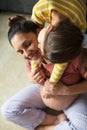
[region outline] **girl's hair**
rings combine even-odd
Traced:
[[[46,35],[44,43],[44,49],[43,47],[44,53],[44,57],[50,61],[54,63],[62,63],[67,62],[73,59],[79,55],[81,51],[82,48],[83,36],[79,28],[73,23],[68,19],[67,19],[63,21],[62,21],[47,34],[49,35]]]
[[[11,38],[18,32],[27,33],[32,32],[36,34],[37,34],[36,29],[40,28],[39,27],[38,25],[34,23],[30,20],[26,20],[26,18],[24,16],[20,15],[16,15],[15,17],[7,19],[9,20],[8,23],[10,28],[8,32],[8,37],[10,44],[11,42]]]

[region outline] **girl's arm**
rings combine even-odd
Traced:
[[[28,78],[30,82],[32,82],[32,83],[39,83],[39,84],[43,84],[45,80],[45,78],[46,77],[44,72],[43,69],[41,67],[36,67],[36,64],[35,67],[33,67],[33,71],[32,72],[31,63],[29,61],[26,61],[27,75],[28,75]],[[35,67],[36,67],[36,68]]]

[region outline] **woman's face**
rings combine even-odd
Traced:
[[[11,42],[12,45],[17,52],[21,54],[24,59],[28,60],[32,60],[33,58],[33,60],[37,58],[39,54],[40,49],[38,47],[37,35],[35,35],[35,34],[31,32],[27,33],[23,33],[19,32],[17,33],[12,37]]]

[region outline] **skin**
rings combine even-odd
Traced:
[[[62,20],[64,20],[66,17],[58,12],[54,10],[52,10],[51,17],[51,25],[53,25],[54,26]]]
[[[31,60],[36,58],[35,55],[37,54],[38,56],[38,52],[35,50],[38,50],[37,46],[38,46],[37,36],[32,33],[18,33],[16,34],[15,34],[11,40],[11,42],[16,51],[20,53],[25,60]]]

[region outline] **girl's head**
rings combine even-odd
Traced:
[[[42,30],[41,31],[39,34],[38,40],[41,45],[40,46],[40,47],[45,58],[54,63],[62,63],[67,62],[75,58],[80,54],[82,45],[83,37],[81,32],[79,28],[73,23],[68,19],[67,19],[63,21],[62,20],[59,24],[58,23],[56,27],[53,27],[51,26]],[[40,38],[42,34],[43,38],[43,39]]]
[[[25,17],[18,15],[12,18],[9,18],[9,25],[10,27],[8,33],[8,37],[9,41],[14,48],[17,52],[22,53],[20,54],[24,57],[23,58],[27,59],[31,59],[37,54],[38,50],[38,44],[37,37],[40,29],[38,25],[37,25],[31,21],[25,19]]]

